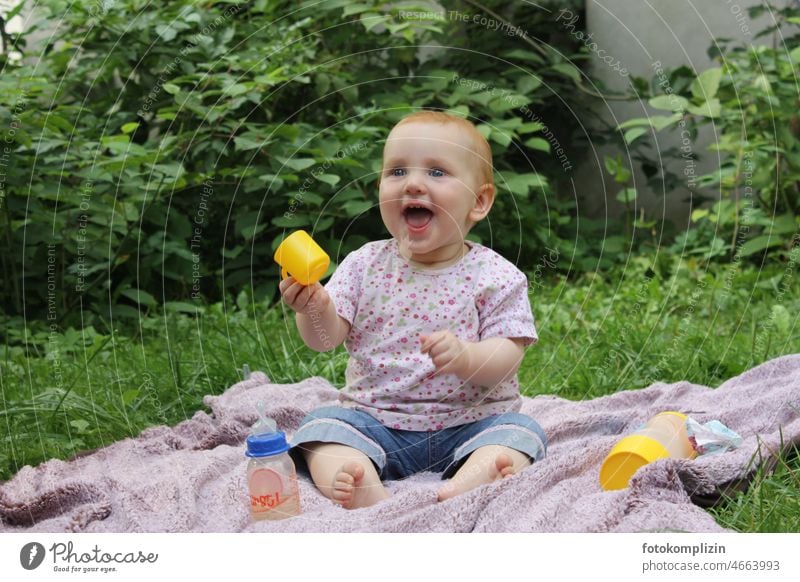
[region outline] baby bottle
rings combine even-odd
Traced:
[[[655,416],[633,434],[623,438],[613,447],[603,462],[600,472],[601,487],[606,490],[622,489],[628,486],[630,479],[641,466],[662,458],[693,458],[696,454],[686,430],[686,416],[678,412],[666,411]]]
[[[289,447],[283,431],[277,431],[273,420],[264,418],[262,413],[261,419],[253,428],[253,433],[246,440],[246,456],[250,458],[247,468],[247,479],[249,491],[250,507],[252,518],[256,520],[275,520],[300,515],[299,491],[294,463],[288,454]],[[259,403],[260,411],[263,405]]]

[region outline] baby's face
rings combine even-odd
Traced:
[[[462,252],[464,239],[472,225],[483,217],[485,213],[476,211],[477,201],[476,194],[483,184],[480,178],[480,159],[474,151],[466,132],[454,124],[447,124],[415,121],[406,123],[394,128],[387,139],[384,154],[379,196],[382,219],[392,236],[399,241],[403,254],[419,263],[437,263],[445,261]]]

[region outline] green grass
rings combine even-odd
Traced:
[[[50,336],[47,324],[6,320],[6,343],[0,359],[0,437],[0,479],[7,479],[24,465],[34,465],[52,457],[63,458],[137,434],[147,426],[178,423],[203,408],[202,396],[219,393],[241,378],[242,364],[265,372],[275,382],[293,382],[317,374],[342,385],[347,356],[342,348],[326,354],[313,353],[301,343],[292,319],[282,308],[248,304],[245,293],[234,303],[201,306],[198,315],[183,313],[150,314],[137,321],[117,320]],[[712,386],[778,355],[800,352],[800,284],[781,266],[763,271],[722,266],[710,274],[691,262],[683,262],[661,275],[649,270],[647,258],[636,258],[622,271],[568,281],[560,278],[532,279],[531,298],[541,342],[528,350],[519,373],[525,395],[552,394],[578,400],[646,386],[655,381],[688,381]],[[773,474],[759,474],[747,492],[731,498],[712,512],[719,524],[741,531],[800,531],[798,472],[800,465],[796,457],[784,457]]]

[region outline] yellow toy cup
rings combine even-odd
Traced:
[[[324,275],[330,263],[330,258],[325,252],[312,238],[308,233],[302,230],[297,230],[283,240],[275,252],[274,259],[282,267],[281,272],[282,280],[291,275],[302,285],[307,286],[318,282]]]
[[[693,458],[695,453],[687,433],[685,425],[686,416],[680,412],[668,411],[654,416],[641,428],[634,433],[621,439],[611,450],[603,462],[600,472],[600,483],[604,490],[615,490],[627,488],[631,478],[639,468],[649,463],[662,458]]]

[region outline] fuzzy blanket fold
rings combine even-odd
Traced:
[[[759,464],[769,464],[780,451],[800,442],[800,354],[773,359],[713,389],[685,382],[670,384],[656,383],[645,389],[621,392],[594,400],[575,402],[552,396],[527,397],[522,410],[536,419],[549,437],[548,458],[515,476],[479,488],[443,503],[436,503],[437,474],[425,473],[387,484],[392,498],[373,507],[348,512],[325,499],[308,480],[301,480],[302,516],[285,521],[253,523],[249,519],[245,478],[244,438],[257,418],[256,401],[268,401],[267,413],[290,435],[308,410],[335,402],[336,390],[321,377],[289,385],[270,384],[265,375],[257,372],[219,396],[207,396],[204,401],[212,413],[200,412],[174,427],[157,427],[70,461],[50,460],[36,467],[25,466],[10,481],[0,484],[0,532],[450,532],[557,532],[725,531],[701,508],[726,490],[745,487]],[[666,459],[640,469],[626,490],[605,492],[599,487],[598,472],[603,458],[621,436],[662,410],[683,410],[701,423],[717,418],[745,439],[739,450],[691,461]]]

